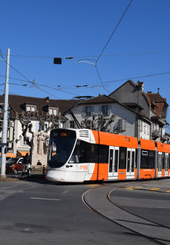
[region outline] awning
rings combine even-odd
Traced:
[[[28,153],[29,154],[31,152],[27,151],[18,151],[17,154],[17,156],[21,156],[19,157],[24,156]]]
[[[17,156],[13,153],[6,153],[6,157],[10,158],[8,157],[12,158],[10,157],[15,157]],[[0,156],[1,158],[1,154],[0,152]]]

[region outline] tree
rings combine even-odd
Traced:
[[[95,130],[99,130],[104,132],[108,132],[109,130],[109,126],[113,121],[114,123],[114,120],[116,116],[114,115],[113,115],[108,119],[104,118],[104,116],[102,112],[99,116],[99,114],[97,115],[98,114],[93,114],[92,117],[87,117],[87,115],[83,121],[81,121],[81,126],[85,128]]]

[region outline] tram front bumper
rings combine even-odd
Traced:
[[[46,177],[49,181],[56,182],[65,182],[65,172],[63,171],[49,170],[48,169],[46,176]]]

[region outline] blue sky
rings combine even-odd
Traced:
[[[135,83],[139,80],[144,82],[144,92],[151,91],[156,93],[160,87],[160,93],[163,98],[167,98],[167,103],[170,104],[169,89],[170,67],[170,33],[169,28],[170,20],[169,16],[170,0],[133,0],[130,6],[103,52],[101,57],[99,57],[102,51],[128,5],[130,0],[52,0],[14,0],[9,0],[1,2],[0,27],[0,48],[3,56],[6,60],[7,47],[10,49],[9,90],[9,94],[14,94],[38,97],[45,97],[49,96],[52,99],[71,99],[75,96],[97,96],[99,93],[107,95],[116,89],[129,79],[132,79]],[[6,63],[0,59],[0,93],[3,94],[4,90]],[[53,65],[53,57],[62,57],[62,65]],[[94,64],[98,58],[97,64],[98,74]],[[73,56],[72,60],[65,58]],[[168,120],[170,123],[170,115],[168,113]],[[32,82],[36,80],[36,87]]]

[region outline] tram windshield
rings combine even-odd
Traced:
[[[66,163],[69,158],[74,146],[76,139],[76,135],[75,131],[63,130],[56,129],[51,132],[49,145],[48,164],[51,168],[58,168],[62,166]]]

